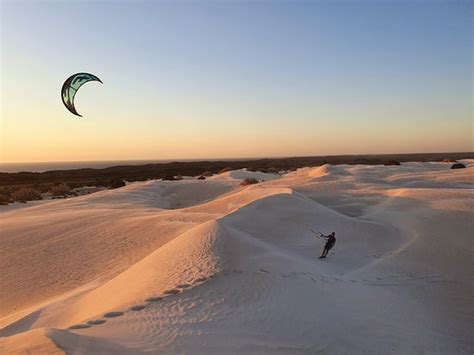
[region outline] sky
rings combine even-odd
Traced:
[[[1,62],[1,80],[0,162],[75,161],[143,159],[188,159],[358,154],[473,151],[472,85],[473,81],[473,6],[471,1],[414,0],[248,1],[50,1],[0,0]],[[89,82],[80,89],[75,100],[76,109],[85,117],[74,117],[63,105],[60,94],[61,85],[72,73],[89,72],[99,77],[104,83]]]

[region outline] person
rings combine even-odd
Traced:
[[[326,258],[327,254],[328,254],[329,250],[333,248],[335,244],[336,240],[335,236],[335,232],[333,232],[328,235],[329,236],[322,235],[322,237],[326,239],[326,244],[325,244],[323,252],[320,258]]]

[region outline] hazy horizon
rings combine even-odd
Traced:
[[[211,2],[99,2],[1,1],[1,130],[0,161],[6,163],[78,161],[213,159],[251,157],[272,157],[449,152],[473,151],[472,96],[472,3],[468,1],[394,2],[340,1]],[[100,77],[105,84],[87,83],[77,94],[76,105],[83,118],[74,117],[63,106],[60,96],[61,85],[70,74],[87,71]]]
[[[209,160],[213,161],[220,160],[241,160],[264,159],[275,159],[290,158],[311,157],[338,156],[361,156],[406,155],[429,154],[441,154],[474,153],[474,150],[467,150],[465,151],[430,151],[422,152],[418,151],[412,152],[396,152],[376,153],[378,152],[370,153],[347,153],[325,154],[288,155],[268,156],[269,155],[255,156],[227,157],[223,156],[189,158],[185,157],[167,158],[168,157],[160,158],[123,159],[118,158],[108,159],[84,160],[60,160],[38,161],[16,161],[0,162],[0,165],[13,164],[25,164],[32,163],[30,164],[55,163],[86,163],[101,162],[140,161],[202,161]]]
[[[316,155],[309,155],[305,156],[263,156],[249,157],[231,158],[225,157],[188,159],[184,158],[166,159],[139,159],[123,160],[119,159],[105,160],[88,160],[66,161],[49,161],[17,162],[0,162],[0,172],[4,173],[29,172],[42,172],[56,170],[66,170],[86,168],[92,168],[99,169],[113,166],[154,164],[159,163],[184,162],[211,161],[239,161],[248,160],[271,159],[276,159],[312,157],[319,157]],[[435,152],[421,153],[414,152],[410,153],[394,153],[378,154],[374,153],[368,154],[343,154],[327,155],[327,157],[348,156],[360,157],[367,156],[396,156],[426,154],[446,154],[446,158],[452,158],[450,155],[469,153],[474,153],[474,152]]]

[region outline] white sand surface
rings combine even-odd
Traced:
[[[448,163],[407,163],[400,166],[339,165],[305,168],[282,176],[241,170],[220,174],[205,180],[153,181],[132,183],[122,188],[64,200],[58,200],[0,211],[0,353],[62,354],[129,354],[152,353],[179,354],[473,354],[473,294],[474,161],[466,160],[467,169],[451,170]],[[324,243],[310,231],[336,232],[337,244],[326,259],[318,259]],[[245,187],[239,186],[241,180],[248,177],[266,181]]]

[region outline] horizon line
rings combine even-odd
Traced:
[[[150,162],[154,161],[161,162],[188,162],[211,161],[226,161],[249,160],[272,159],[310,158],[323,157],[355,156],[371,156],[412,155],[446,154],[474,154],[474,151],[444,151],[440,152],[421,152],[399,153],[362,153],[340,154],[307,155],[296,155],[268,156],[238,157],[230,158],[232,157],[206,158],[154,158],[132,159],[115,159],[93,160],[62,160],[40,161],[18,161],[0,162],[0,165],[17,164],[40,164],[63,163],[84,163],[117,162]]]

